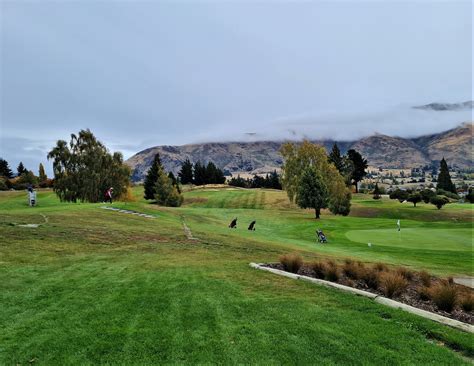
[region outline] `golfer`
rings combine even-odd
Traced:
[[[111,205],[112,203],[113,187],[110,187],[105,193],[105,202],[110,202]]]
[[[400,233],[401,229],[400,219],[398,219],[397,224],[397,228]]]

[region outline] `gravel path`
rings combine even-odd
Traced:
[[[147,218],[155,218],[157,217],[147,214],[141,213],[134,211],[130,210],[126,210],[113,207],[106,206],[102,206],[99,208],[112,211],[117,212],[134,215]]]

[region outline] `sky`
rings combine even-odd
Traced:
[[[315,138],[349,140],[377,133],[407,137],[443,131],[472,119],[472,111],[443,112],[423,111],[410,107],[435,102],[462,102],[473,99],[472,58],[472,3],[457,1],[218,1],[22,1],[0,0],[0,157],[6,158],[14,169],[21,159],[27,168],[35,171],[41,161],[51,174],[51,165],[45,157],[58,139],[69,140],[69,135],[87,127],[113,151],[122,151],[126,158],[143,149],[158,145],[176,145],[201,142]]]

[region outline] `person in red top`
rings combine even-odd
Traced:
[[[110,202],[112,204],[113,187],[110,187],[105,193],[105,202]]]

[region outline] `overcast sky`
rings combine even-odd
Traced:
[[[472,99],[472,5],[470,1],[395,1],[351,1],[207,2],[185,1],[4,1],[1,5],[1,95],[0,156],[7,159],[14,169],[21,159],[29,169],[37,170],[38,162],[46,162],[46,153],[59,138],[68,140],[69,134],[88,127],[112,150],[121,150],[127,157],[144,148],[164,144],[181,144],[208,141],[309,137],[316,138],[352,139],[376,132],[402,136],[410,136],[446,130],[472,118],[471,112],[434,112],[415,110],[409,107],[434,102],[462,102]]]

